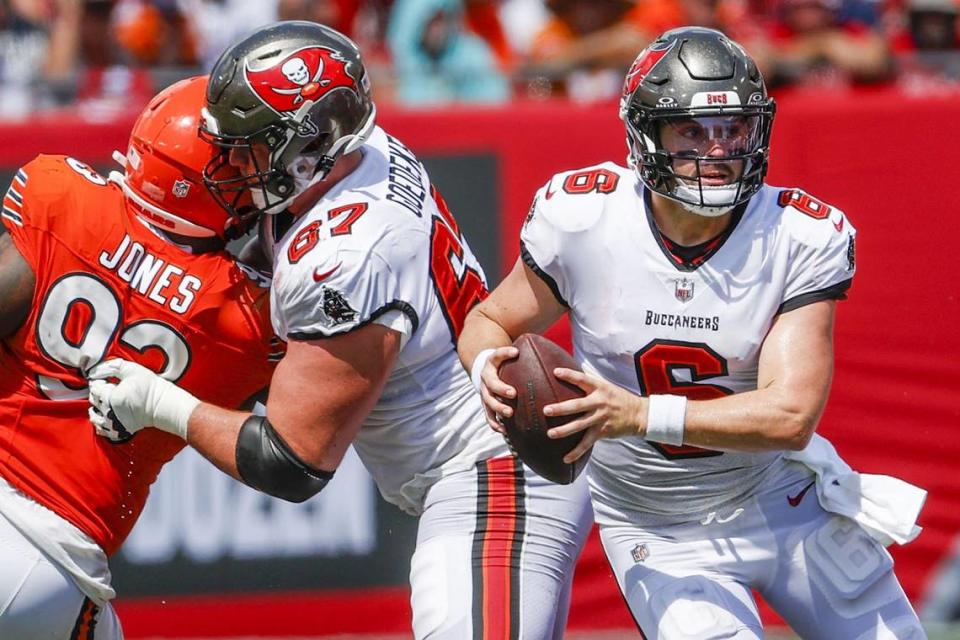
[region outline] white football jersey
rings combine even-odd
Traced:
[[[455,343],[467,311],[487,293],[485,276],[441,198],[432,187],[424,167],[401,142],[377,128],[362,149],[363,161],[307,213],[292,221],[283,215],[264,216],[260,234],[273,257],[272,313],[275,332],[288,340],[316,339],[338,335],[375,321],[404,333],[403,345],[383,392],[356,439],[355,448],[386,499],[414,515],[420,512],[426,487],[446,473],[465,469],[492,455],[509,455],[505,442],[486,423],[481,401],[457,356]]]
[[[818,300],[843,298],[854,273],[855,230],[842,213],[799,190],[765,186],[745,206],[737,207],[729,230],[706,245],[700,256],[689,263],[673,256],[649,213],[649,194],[632,170],[609,162],[594,167],[558,174],[539,190],[521,233],[523,259],[570,309],[575,359],[586,369],[640,395],[673,394],[700,400],[756,389],[759,352],[776,315]],[[721,452],[659,444],[637,437],[597,442],[592,455],[590,477],[599,522],[636,512],[669,516],[703,512],[748,494],[779,466],[780,453]]]

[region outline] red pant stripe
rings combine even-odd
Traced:
[[[525,522],[525,486],[522,467],[514,457],[487,460],[477,464],[478,484],[477,523],[473,546],[473,575],[474,599],[473,604],[474,640],[519,640],[520,626],[520,563]]]
[[[70,636],[70,640],[94,640],[95,630],[99,609],[90,598],[85,597],[81,606],[80,611]]]

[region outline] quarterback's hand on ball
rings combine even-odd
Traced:
[[[499,378],[498,371],[500,364],[507,360],[516,358],[519,354],[518,348],[511,346],[506,346],[495,349],[488,359],[481,372],[481,380],[480,391],[488,423],[494,430],[504,434],[504,429],[499,420],[500,417],[508,417],[512,415],[513,411],[512,407],[502,402],[500,398],[511,399],[516,398],[516,391]]]
[[[646,423],[647,400],[598,376],[564,368],[558,368],[553,371],[557,378],[577,386],[586,393],[585,397],[544,406],[544,413],[548,416],[563,416],[575,414],[585,414],[564,425],[550,429],[547,435],[552,438],[561,438],[580,431],[587,430],[580,443],[564,457],[564,462],[571,463],[586,453],[600,438],[616,438],[640,435]]]
[[[143,366],[123,359],[112,359],[98,365],[88,372],[89,384],[90,418],[99,435],[118,442],[128,439],[145,427],[154,427],[186,439],[187,427],[190,415],[200,402],[197,398]],[[107,380],[116,379],[116,384]]]

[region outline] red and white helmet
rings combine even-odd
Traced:
[[[154,97],[137,119],[132,129],[126,156],[114,151],[114,157],[124,168],[125,172],[112,171],[109,178],[121,186],[129,204],[138,217],[156,228],[186,237],[231,239],[243,233],[253,219],[229,214],[214,198],[204,184],[203,169],[220,151],[199,137],[199,122],[205,102],[207,76],[199,76],[177,82]],[[222,171],[230,171],[231,167],[224,167]]]

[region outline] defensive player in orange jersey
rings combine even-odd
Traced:
[[[279,346],[270,327],[268,281],[234,262],[224,250],[224,242],[244,228],[244,219],[228,216],[203,185],[201,171],[216,151],[198,137],[198,119],[204,100],[206,78],[194,78],[176,84],[153,99],[134,126],[124,163],[126,170],[103,177],[81,162],[65,156],[39,156],[18,171],[3,200],[2,221],[8,233],[0,235],[0,638],[11,640],[50,638],[98,640],[123,638],[119,623],[109,602],[114,596],[107,559],[120,546],[137,519],[160,468],[186,444],[179,438],[154,428],[117,444],[97,436],[88,419],[86,372],[105,358],[119,356],[135,360],[208,400],[237,408],[269,383]]]

